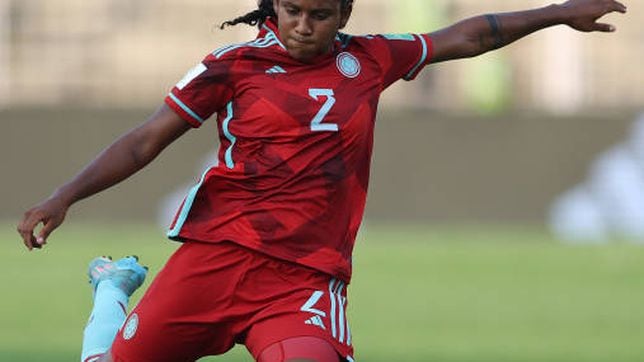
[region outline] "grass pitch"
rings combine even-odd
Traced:
[[[349,290],[349,314],[358,361],[524,362],[633,362],[644,359],[644,248],[623,244],[575,247],[563,246],[535,230],[468,228],[390,227],[367,225],[356,247],[354,279]],[[0,283],[4,291],[0,300],[0,361],[79,361],[82,331],[91,306],[91,294],[85,275],[87,262],[94,256],[138,254],[155,274],[177,245],[164,240],[163,233],[153,227],[117,225],[66,225],[52,237],[46,250],[28,253],[24,250],[13,225],[5,223],[0,232]],[[208,358],[201,361],[252,361],[243,348],[237,348],[223,357]]]

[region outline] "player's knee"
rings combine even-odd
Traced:
[[[291,338],[272,344],[263,351],[259,357],[258,362],[339,362],[339,358],[338,354],[331,344],[323,339],[317,337],[305,336]]]

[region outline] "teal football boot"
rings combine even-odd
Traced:
[[[88,271],[89,281],[94,291],[94,293],[101,282],[108,281],[121,290],[129,297],[142,285],[149,269],[139,264],[137,256],[128,256],[113,262],[110,257],[101,257],[94,258],[89,264]]]

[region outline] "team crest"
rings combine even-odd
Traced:
[[[137,314],[135,313],[130,316],[130,317],[125,325],[125,326],[123,330],[123,336],[124,340],[130,340],[135,334],[137,330],[138,326],[139,319]]]
[[[336,63],[338,70],[345,76],[349,78],[356,78],[361,72],[361,65],[359,61],[356,57],[351,54],[347,52],[342,52],[337,56]]]

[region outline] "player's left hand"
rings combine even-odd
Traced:
[[[561,5],[566,12],[566,24],[574,29],[584,32],[592,32],[596,31],[605,32],[613,32],[616,30],[615,25],[597,22],[599,19],[608,14],[614,12],[623,13],[627,13],[627,7],[623,4],[614,0],[569,0]]]

